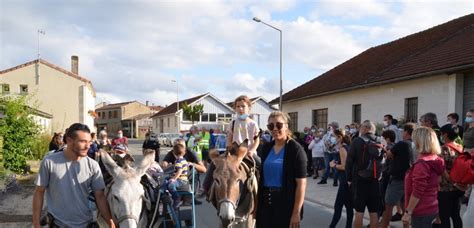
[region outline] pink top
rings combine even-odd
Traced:
[[[227,133],[233,132],[232,133],[232,142],[237,142],[235,143],[241,144],[245,139],[249,139],[249,143],[248,147],[251,148],[255,142],[254,138],[257,134],[258,136],[259,128],[256,122],[248,117],[245,121],[240,120],[238,118],[232,121],[228,126]],[[232,126],[233,124],[233,128],[232,130]]]
[[[444,171],[445,167],[443,159],[436,155],[421,155],[418,159],[405,175],[405,209],[408,205],[409,201],[411,195],[420,199],[413,211],[413,216],[423,216],[437,214],[438,212],[438,202],[437,195],[439,186],[440,176]]]

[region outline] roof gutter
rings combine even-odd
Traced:
[[[285,103],[296,101],[304,100],[316,97],[324,96],[342,92],[345,92],[353,90],[371,87],[383,85],[391,83],[399,82],[404,81],[420,78],[444,73],[450,74],[457,71],[468,70],[466,69],[474,68],[474,63],[471,64],[448,68],[440,70],[431,71],[417,74],[405,77],[398,78],[377,82],[360,85],[332,91],[311,95],[306,96],[299,98],[283,101]],[[271,103],[276,105],[276,102]]]

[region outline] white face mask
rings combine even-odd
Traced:
[[[387,126],[385,127],[389,126],[389,122],[388,121],[384,121],[384,126]]]
[[[119,138],[123,137],[123,135],[124,134],[120,133],[116,136]]]
[[[124,158],[126,155],[126,153],[119,153],[121,154],[117,153],[118,156],[122,158]]]

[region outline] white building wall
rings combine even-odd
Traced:
[[[258,101],[253,104],[252,103],[251,114],[253,115],[253,119],[256,121],[260,128],[262,128],[262,126],[266,126],[267,122],[268,122],[268,118],[271,112],[274,111],[266,102],[262,100],[258,100]]]
[[[96,130],[94,124],[94,117],[88,112],[96,110],[95,109],[95,98],[92,91],[89,86],[84,85],[80,87],[80,94],[81,94],[79,103],[80,105],[80,121],[84,124],[88,125],[91,130],[91,131],[96,132]]]
[[[418,118],[423,114],[429,112],[433,112],[438,115],[438,119],[442,124],[445,120],[445,116],[450,112],[456,111],[451,109],[455,106],[449,104],[450,102],[449,96],[455,93],[449,91],[455,89],[453,87],[456,83],[449,83],[452,77],[444,74],[424,78],[355,90],[293,102],[283,104],[283,111],[288,112],[298,112],[298,131],[302,131],[305,126],[311,126],[312,122],[312,110],[328,108],[328,122],[334,121],[338,121],[341,126],[352,122],[352,105],[357,104],[361,104],[361,119],[362,121],[367,119],[381,123],[385,114],[391,114],[397,119],[404,117],[405,102],[405,98],[418,97]]]

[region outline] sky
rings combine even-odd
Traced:
[[[127,1],[123,0],[109,1],[83,0],[79,1],[49,0],[0,0],[0,71],[38,58],[38,29],[45,31],[39,38],[42,59],[69,70],[71,55],[79,55],[79,74],[92,82],[97,94],[96,103],[103,102],[111,103],[135,100],[156,105],[166,106],[176,101],[178,92],[180,100],[209,92],[225,102],[230,102],[239,95],[262,96],[269,101],[279,96],[280,42],[278,31],[251,19],[255,17],[282,30],[283,89],[285,93],[333,68],[369,48],[389,42],[474,12],[474,0],[449,0],[387,1],[365,0],[284,1],[274,0],[251,1],[247,0],[233,1],[208,0],[192,1],[187,0],[177,1]]]

